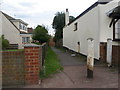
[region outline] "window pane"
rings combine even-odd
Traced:
[[[115,39],[120,39],[120,21],[119,19],[115,26]]]

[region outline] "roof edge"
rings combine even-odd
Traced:
[[[100,4],[106,4],[110,2],[96,2],[84,11],[71,22],[67,24],[69,25],[79,18],[86,14],[87,13],[94,8]]]
[[[14,20],[14,18],[2,12],[2,13],[8,20],[20,33],[20,30],[14,25],[12,21],[11,22],[9,18],[13,18]]]

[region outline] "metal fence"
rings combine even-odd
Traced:
[[[47,43],[43,43],[45,44],[42,44],[42,67],[44,65],[46,53],[47,51]]]

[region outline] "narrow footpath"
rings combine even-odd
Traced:
[[[64,70],[61,72],[56,74],[52,77],[50,78],[44,79],[40,85],[30,86],[25,88],[118,88],[118,75],[117,70],[111,69],[107,67],[104,65],[99,64],[95,65],[94,72],[94,78],[92,79],[88,79],[86,76],[87,69],[86,66],[86,62],[75,56],[76,57],[72,57],[70,53],[57,49],[52,47],[52,50],[57,54],[60,59],[61,63],[63,66]]]

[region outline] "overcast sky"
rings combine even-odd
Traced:
[[[70,15],[74,16],[75,17],[77,16],[85,10],[90,6],[98,0],[0,0],[0,7],[3,12],[9,15],[18,19],[21,19],[29,24],[28,26],[33,28],[37,26],[38,25],[42,25],[42,24],[48,27],[49,31],[52,35],[54,30],[53,30],[51,25],[54,17],[56,13],[56,12],[60,11],[58,12],[63,12],[68,8]]]

